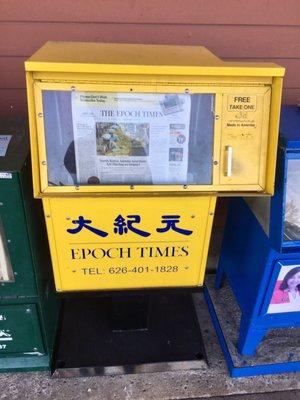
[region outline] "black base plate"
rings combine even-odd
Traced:
[[[121,373],[137,372],[135,366],[143,364],[182,362],[203,360],[205,356],[204,347],[193,302],[191,293],[167,294],[150,293],[144,296],[138,295],[111,297],[84,296],[76,298],[67,298],[63,300],[61,319],[56,348],[54,353],[52,370],[54,375],[59,377],[113,373],[118,373],[117,368],[112,368],[110,372],[105,371],[105,367],[115,367],[122,366]]]

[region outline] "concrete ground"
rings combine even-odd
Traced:
[[[292,391],[284,392],[273,392],[269,394],[263,393],[263,394],[241,395],[228,396],[216,397],[210,397],[211,400],[240,400],[238,399],[247,400],[296,400],[300,398],[299,392],[291,390]]]
[[[212,398],[216,400],[266,400],[296,400],[300,398],[299,374],[279,375],[275,378],[266,377],[230,379],[223,368],[218,371],[212,371],[206,375],[201,372],[193,371],[161,373],[104,377],[96,377],[73,379],[50,379],[47,373],[3,374],[0,378],[0,398],[12,400],[37,400],[52,399],[77,400],[81,399],[98,400],[136,400],[203,399]]]
[[[203,329],[205,346],[207,352],[208,366],[204,361],[200,369],[179,371],[107,376],[99,376],[78,378],[56,379],[50,378],[47,372],[0,374],[0,399],[19,400],[44,400],[48,399],[81,400],[87,399],[92,400],[146,400],[203,399],[212,398],[216,400],[264,400],[295,400],[300,399],[300,373],[293,373],[233,379],[229,377],[226,365],[204,302],[202,295],[197,295],[199,310],[202,310],[200,317]]]
[[[198,317],[201,322],[203,337],[207,353],[208,366],[204,361],[200,369],[165,372],[147,373],[132,375],[97,376],[91,377],[60,379],[52,379],[47,372],[23,373],[0,374],[0,399],[17,400],[58,400],[62,399],[67,400],[156,400],[192,399],[237,400],[300,400],[300,373],[294,373],[244,378],[229,378],[227,368],[202,295],[197,295],[200,313]],[[215,235],[213,254],[210,255],[208,269],[212,271],[216,263],[219,235]]]

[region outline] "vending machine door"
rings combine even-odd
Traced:
[[[72,91],[70,85],[54,83],[35,83],[35,100],[37,104],[37,126],[40,166],[40,183],[43,194],[62,193],[144,192],[232,191],[247,190],[263,191],[265,187],[271,90],[267,87],[232,87],[229,95],[228,88],[196,87],[193,93],[176,92],[166,86],[148,87],[142,92],[105,91],[98,85],[77,84]]]

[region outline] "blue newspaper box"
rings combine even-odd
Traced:
[[[285,105],[282,109],[275,190],[275,195],[271,197],[259,198],[234,198],[230,201],[221,252],[215,282],[216,289],[220,289],[224,280],[226,280],[238,305],[241,315],[237,344],[237,352],[243,356],[253,356],[265,335],[271,330],[282,328],[300,328],[300,108]],[[293,370],[300,370],[300,359],[295,361],[287,368],[275,368],[274,372]]]

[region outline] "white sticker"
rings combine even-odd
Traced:
[[[0,172],[0,179],[12,179],[12,173],[6,172]]]
[[[11,335],[8,330],[0,330],[0,341],[12,341],[13,339]]]
[[[0,135],[0,156],[4,157],[6,154],[8,146],[12,137],[12,135]]]

